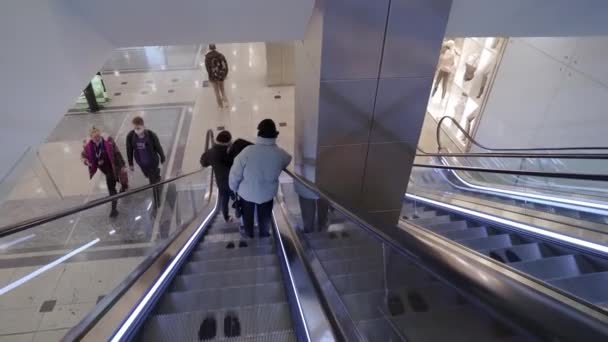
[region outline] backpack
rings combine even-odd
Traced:
[[[222,81],[226,79],[228,72],[228,68],[227,63],[225,57],[221,53],[217,52],[211,52],[207,55],[206,62],[207,63],[211,81],[212,80],[217,80]]]

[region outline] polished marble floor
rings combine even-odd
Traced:
[[[205,47],[197,46],[158,47],[118,49],[101,70],[110,100],[100,113],[89,114],[76,104],[49,135],[45,143],[34,148],[24,161],[28,165],[19,168],[18,179],[0,204],[0,226],[82,203],[106,195],[105,182],[98,175],[90,180],[79,158],[83,142],[91,125],[99,126],[105,134],[114,136],[124,154],[124,139],[130,128],[130,118],[143,111],[147,127],[157,132],[169,160],[162,170],[165,177],[199,169],[206,130],[229,129],[234,136],[255,140],[257,122],[265,118],[272,118],[281,126],[280,145],[289,151],[293,151],[294,86],[267,87],[265,83],[266,68],[265,45],[261,43],[218,45],[218,49],[226,55],[230,68],[226,89],[230,102],[227,108],[218,108],[201,63]],[[195,209],[201,207],[207,178],[199,174],[196,179],[186,179],[178,184],[164,188],[162,204],[157,213],[152,208],[152,193],[142,193],[119,202],[118,207],[121,214],[115,221],[108,218],[109,206],[98,207],[42,225],[31,230],[0,239],[0,341],[55,341],[92,309],[97,302],[129,274],[158,242],[166,238],[179,227],[178,221],[186,222],[196,215]],[[130,178],[131,187],[146,184],[146,178],[137,170]],[[79,252],[65,261],[60,259],[74,252]],[[17,284],[16,288],[7,291],[7,286]]]

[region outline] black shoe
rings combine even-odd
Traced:
[[[521,259],[517,254],[510,250],[507,250],[505,254],[509,262],[517,262],[521,261]]]
[[[241,240],[239,243],[239,248],[244,248],[248,247],[248,245],[246,241]]]
[[[112,209],[109,215],[110,218],[114,218],[118,216],[119,212],[115,209]]]
[[[230,242],[226,245],[226,249],[234,249],[235,247],[235,246],[234,242]]]
[[[215,338],[215,337],[217,333],[217,324],[215,319],[213,316],[209,316],[204,319],[199,329],[199,334],[198,332],[199,340],[209,340]]]
[[[261,238],[267,238],[271,236],[270,233],[260,233],[259,236]]]
[[[348,232],[344,231],[341,233],[342,238],[346,238],[350,236]]]
[[[236,314],[234,313],[227,313],[225,318],[224,321],[224,333],[226,337],[237,337],[241,335],[241,329],[239,320]]]
[[[428,305],[424,299],[421,295],[415,292],[409,292],[407,298],[408,296],[408,301],[410,305],[410,306],[414,312],[427,312],[429,309]]]
[[[502,263],[506,262],[504,260],[498,253],[494,252],[490,252],[489,255],[491,258]]]
[[[329,234],[329,238],[331,239],[335,239],[337,237],[335,233],[334,232],[330,232]]]
[[[391,316],[395,316],[402,315],[405,311],[405,309],[402,301],[398,295],[393,293],[394,294],[388,294],[387,299],[387,304],[388,310],[391,315]]]

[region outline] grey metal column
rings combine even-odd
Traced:
[[[296,170],[345,205],[355,209],[370,222],[383,225],[393,225],[397,222],[423,120],[452,0],[321,0],[316,3],[305,40],[296,44],[296,156],[295,160]]]

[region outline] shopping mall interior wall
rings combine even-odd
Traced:
[[[606,17],[608,13],[608,1],[602,0],[464,0],[453,0],[452,8],[446,34],[452,37],[471,37],[492,36],[515,37],[579,36],[596,35],[608,35],[608,21]]]
[[[0,41],[2,45],[0,56],[0,155],[0,180],[28,147],[42,142],[64,114],[87,83],[112,51],[110,44],[101,36],[89,30],[87,25],[71,9],[64,0],[10,0],[0,2]]]
[[[573,146],[608,146],[606,139],[606,129],[608,122],[606,99],[608,99],[608,64],[605,59],[608,54],[608,37],[564,37],[560,38],[513,38],[509,40],[475,138],[489,147],[550,147]]]

